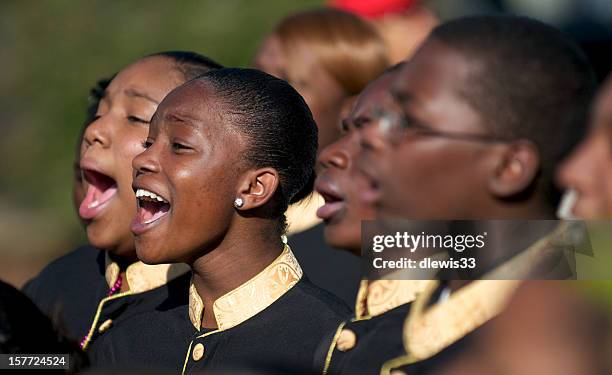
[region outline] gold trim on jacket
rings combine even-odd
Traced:
[[[145,292],[157,288],[182,275],[189,272],[189,267],[185,264],[171,264],[147,265],[139,261],[128,266],[125,273],[125,277],[129,290],[103,298],[99,303],[94,318],[83,343],[82,349],[85,350],[88,346],[95,331],[101,314],[105,304],[110,301],[131,295]],[[120,273],[120,268],[118,264],[110,259],[107,252],[105,255],[105,278],[109,288],[113,287]]]
[[[400,280],[383,279],[370,281],[368,280],[362,280],[359,289],[355,306],[355,316],[359,319],[367,316],[372,317],[380,315],[401,305],[414,301],[419,292],[423,291],[429,280]]]
[[[129,265],[125,272],[125,279],[122,281],[127,282],[130,292],[135,293],[140,293],[148,291],[164,285],[168,282],[186,273],[190,270],[188,265],[182,263],[170,264],[147,265],[140,261],[138,261]],[[107,252],[105,259],[105,278],[109,288],[113,287],[120,273],[120,268],[118,264],[110,259]]]
[[[293,287],[301,279],[303,272],[297,260],[288,245],[285,245],[283,252],[265,269],[242,285],[217,299],[212,306],[218,329],[213,332],[219,332],[233,327],[251,318],[268,307]],[[192,282],[189,292],[189,317],[196,330],[200,331],[204,305],[202,300]]]
[[[484,276],[482,280],[475,280],[450,295],[446,301],[431,305],[431,300],[441,283],[437,280],[431,280],[424,291],[413,303],[404,326],[403,338],[406,355],[388,361],[381,370],[381,374],[389,375],[392,369],[421,361],[432,357],[495,317],[505,309],[522,280],[539,275],[535,271],[541,271],[543,265],[550,266],[552,259],[560,259],[562,262],[555,262],[553,269],[547,268],[541,277],[565,275],[568,271],[567,254],[562,253],[567,249],[558,246],[559,240],[569,228],[567,223],[561,223],[556,229]],[[499,280],[512,275],[515,280]]]
[[[355,310],[355,318],[342,322],[337,329],[336,333],[333,337],[327,352],[322,373],[327,374],[331,365],[332,357],[342,330],[347,324],[358,321],[371,319],[373,317],[381,315],[397,307],[414,301],[418,294],[422,292],[429,282],[429,280],[404,280],[383,279],[379,280],[362,280],[360,286],[356,299]]]

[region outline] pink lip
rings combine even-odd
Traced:
[[[316,181],[315,188],[323,197],[325,199],[326,203],[317,210],[316,215],[323,220],[328,221],[332,219],[347,206],[342,198],[342,195],[339,188],[332,182],[330,180],[329,176],[322,174]]]
[[[94,163],[90,162],[81,163],[83,171],[89,180],[85,197],[84,198],[79,207],[79,213],[80,217],[86,220],[92,219],[99,215],[107,207],[109,202],[117,195],[118,190],[117,183],[109,176],[100,171]]]
[[[79,213],[80,217],[86,220],[92,219],[99,215],[108,205],[110,201],[114,198],[117,192],[117,187],[113,188],[107,189],[105,193],[101,195],[100,199],[93,201],[86,199],[83,200],[79,208]],[[86,197],[89,196],[89,192]]]
[[[316,215],[320,218],[324,220],[330,220],[339,212],[343,209],[345,205],[343,201],[336,201],[334,202],[326,203],[317,210]]]
[[[134,218],[131,223],[131,230],[134,235],[138,236],[143,234],[152,229],[156,226],[160,224],[167,215],[167,212],[161,216],[153,221],[147,223],[139,221],[137,217]]]

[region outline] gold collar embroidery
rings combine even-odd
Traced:
[[[562,255],[554,242],[567,231],[567,225],[563,222],[552,232],[492,271],[480,280],[474,281],[450,295],[448,300],[428,307],[430,300],[440,284],[438,280],[429,281],[425,290],[414,302],[405,325],[403,338],[406,351],[413,362],[431,357],[476,329],[502,312],[523,279],[533,276],[533,270],[543,264],[548,264],[547,260]],[[551,273],[566,272],[567,268],[557,266]],[[514,280],[500,280],[505,276],[513,276]],[[562,256],[561,260],[568,260]]]
[[[418,293],[423,291],[429,280],[401,280],[381,279],[379,280],[362,280],[360,286],[357,297],[355,308],[355,317],[359,319],[376,316],[380,315],[401,305],[414,301]]]
[[[213,305],[213,311],[218,327],[218,331],[229,329],[249,319],[264,310],[286,293],[301,279],[303,272],[297,260],[288,245],[285,245],[283,252],[268,266],[258,274],[240,286],[217,299]],[[189,292],[189,317],[195,328],[199,331],[201,327],[201,321],[204,308],[203,302],[192,282]]]
[[[186,273],[190,270],[188,265],[180,263],[174,264],[147,265],[139,261],[128,266],[125,273],[125,281],[129,287],[130,293],[142,293],[157,288],[178,277]],[[107,253],[105,263],[106,263],[105,276],[107,284],[112,288],[120,273],[119,265],[111,260]]]

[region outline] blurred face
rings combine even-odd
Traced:
[[[481,200],[488,195],[486,183],[488,177],[483,167],[489,160],[487,152],[493,145],[469,138],[486,136],[478,115],[461,95],[460,90],[473,67],[460,55],[434,40],[430,40],[401,68],[390,90],[393,101],[381,103],[381,118],[375,125],[363,127],[361,131],[362,150],[359,155],[358,168],[368,179],[368,187],[362,191],[362,199],[376,205],[381,216],[390,217],[441,219],[467,219],[473,217],[481,204]],[[443,134],[462,135],[465,139],[449,137]],[[396,126],[401,121],[404,125]]]
[[[558,176],[561,185],[575,190],[577,194],[577,200],[573,209],[573,215],[587,219],[599,219],[612,218],[612,83],[610,79],[600,93],[594,108],[594,119],[590,133],[562,166],[559,171]]]
[[[343,122],[343,136],[339,139],[321,151],[319,158],[320,171],[318,175],[315,187],[325,200],[325,204],[317,211],[317,215],[325,221],[325,236],[327,243],[334,247],[351,250],[355,255],[360,255],[361,240],[361,220],[369,220],[374,219],[375,215],[374,207],[360,199],[359,194],[360,188],[366,184],[362,175],[356,172],[354,161],[360,147],[358,129],[376,119],[376,111],[378,104],[388,96],[388,88],[393,78],[393,74],[387,74],[370,85],[359,97],[354,108]]]
[[[191,264],[209,248],[213,248],[225,236],[234,214],[233,201],[236,195],[239,174],[241,169],[241,156],[245,150],[242,139],[235,131],[228,131],[217,112],[224,109],[217,104],[210,88],[199,80],[180,87],[167,96],[158,109],[152,121],[146,143],[147,149],[133,160],[135,172],[133,187],[138,197],[138,208],[131,227],[135,237],[136,250],[139,258],[147,263],[185,262]]]
[[[140,60],[124,69],[113,79],[99,105],[95,120],[86,129],[82,145],[80,166],[83,171],[85,195],[79,207],[79,215],[87,224],[87,233],[90,243],[95,246],[125,257],[134,257],[133,237],[130,231],[130,223],[136,209],[135,197],[131,187],[132,181],[132,159],[143,150],[143,143],[146,138],[150,120],[161,99],[183,80],[182,75],[174,69],[171,60],[161,57],[151,57]]]
[[[609,357],[602,339],[605,334],[605,326],[594,324],[596,312],[590,301],[583,298],[566,285],[555,282],[536,281],[528,283],[523,286],[505,311],[482,328],[472,346],[455,359],[446,363],[440,371],[434,372],[438,375],[510,374],[508,375],[538,374],[580,375],[587,374],[604,374],[604,360]],[[594,328],[600,331],[594,333]]]
[[[253,61],[254,67],[289,82],[300,94],[308,105],[318,126],[319,151],[336,140],[340,135],[339,127],[343,106],[347,97],[343,89],[321,65],[306,45],[297,46],[291,59],[286,54],[279,38],[271,34],[262,44]]]

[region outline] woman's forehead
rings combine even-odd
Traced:
[[[107,90],[109,93],[131,89],[152,96],[163,96],[155,99],[159,102],[168,92],[181,83],[181,79],[180,72],[174,68],[173,63],[169,59],[157,56],[153,56],[139,60],[120,71],[114,79],[110,83]]]

